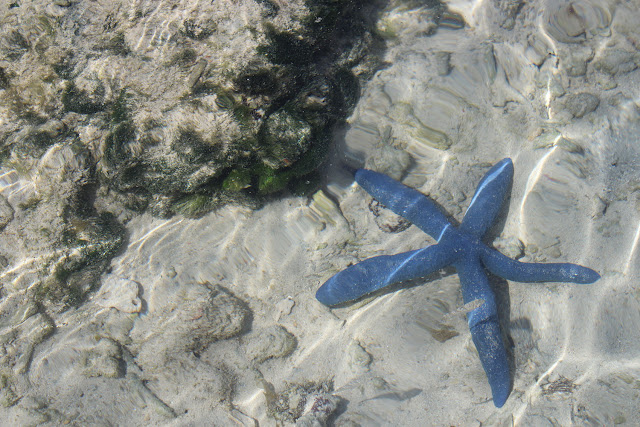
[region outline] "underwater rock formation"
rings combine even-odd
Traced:
[[[371,75],[379,63],[371,51],[381,43],[372,35],[376,5],[365,1],[338,2],[301,0],[286,2],[244,0],[231,5],[219,2],[197,6],[199,10],[186,10],[176,21],[167,5],[153,4],[133,6],[99,2],[29,9],[18,6],[11,9],[12,29],[0,33],[0,46],[8,60],[0,73],[0,89],[4,89],[2,111],[13,124],[0,126],[0,151],[3,157],[15,157],[19,148],[24,156],[35,159],[58,137],[40,128],[75,119],[63,132],[77,134],[80,144],[92,152],[100,184],[116,192],[128,208],[165,217],[176,213],[195,218],[229,201],[258,198],[288,188],[295,193],[307,193],[319,184],[316,170],[324,160],[334,126],[345,120],[360,95],[360,83]],[[26,122],[33,130],[27,140],[14,138]]]
[[[244,302],[223,287],[206,283],[194,283],[171,286],[149,300],[149,312],[145,319],[137,322],[131,334],[134,341],[140,344],[140,349],[135,349],[140,363],[162,369],[165,361],[176,358],[185,353],[200,353],[211,343],[233,337],[247,330],[251,321],[251,313]]]
[[[269,359],[274,358],[285,357],[291,354],[295,350],[297,343],[295,336],[290,333],[283,327],[279,325],[272,326],[259,330],[249,336],[247,340],[247,352],[250,358],[257,363],[261,363]]]
[[[212,342],[245,333],[252,316],[244,301],[222,288],[195,283],[176,293],[175,311],[161,313],[176,322],[145,331],[155,308],[135,278],[107,276],[99,293],[87,302],[115,254],[127,244],[123,224],[142,211],[165,218],[177,214],[195,219],[232,200],[254,207],[285,189],[295,194],[308,194],[319,186],[318,168],[326,158],[335,127],[345,120],[360,96],[360,86],[380,65],[381,40],[372,33],[379,1],[243,0],[231,2],[94,2],[36,0],[9,2],[0,9],[0,294],[0,329],[4,337],[0,346],[0,404],[13,409],[22,422],[64,422],[62,414],[28,392],[54,384],[47,358],[40,358],[36,369],[30,366],[37,344],[54,346],[45,351],[68,372],[81,370],[80,389],[107,379],[124,381],[120,385],[140,392],[141,404],[173,417],[175,413],[141,383],[143,379],[171,390],[165,402],[180,409],[182,404],[170,394],[206,376],[212,377],[202,394],[229,400],[230,381],[217,366],[202,366],[196,356]],[[124,319],[125,324],[144,315],[131,334],[138,342],[130,347],[142,369],[136,371],[128,349],[129,337],[104,333],[108,327],[95,318],[95,331],[79,327],[86,319],[70,308],[98,310],[101,317]],[[255,363],[289,355],[296,347],[296,337],[278,325],[260,343],[250,346]],[[78,332],[70,346],[63,336],[67,325]],[[20,375],[35,375],[42,381],[28,387]]]
[[[21,179],[8,186],[4,192],[9,205],[14,209],[13,220],[6,225],[0,245],[0,251],[12,268],[3,276],[5,292],[26,292],[28,298],[45,304],[47,308],[56,311],[80,303],[95,286],[97,279],[124,241],[124,229],[111,213],[97,211],[92,205],[95,177],[95,172],[89,152],[71,138],[49,148],[31,168],[29,180]],[[26,164],[16,161],[12,164],[20,169]]]

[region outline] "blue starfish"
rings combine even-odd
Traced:
[[[495,406],[502,407],[510,393],[511,381],[507,356],[498,321],[496,301],[484,269],[507,280],[523,282],[557,282],[592,283],[601,278],[597,272],[579,265],[567,263],[522,263],[509,258],[483,243],[481,239],[491,226],[500,211],[513,178],[513,165],[511,159],[505,158],[492,167],[482,179],[459,227],[454,227],[427,196],[380,173],[363,169],[358,170],[355,175],[356,182],[376,199],[397,214],[401,215],[438,241],[436,245],[395,255],[370,258],[349,267],[333,276],[318,289],[315,297],[323,304],[333,306],[354,300],[392,284],[426,276],[449,265],[454,265],[460,278],[464,303],[480,300],[483,304],[468,313],[467,317],[472,337],[490,385]]]

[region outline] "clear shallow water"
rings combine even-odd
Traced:
[[[546,1],[526,4],[509,19],[512,10],[487,2],[451,2],[467,24],[456,31],[455,16],[438,28],[431,9],[395,9],[380,18],[388,37],[387,67],[377,72],[365,88],[327,172],[325,189],[310,199],[287,197],[257,211],[230,205],[201,219],[136,217],[127,222],[127,248],[113,260],[96,296],[77,310],[55,315],[56,332],[37,346],[27,376],[32,385],[25,402],[6,410],[7,415],[25,420],[30,411],[41,414],[68,407],[96,423],[109,418],[105,411],[168,425],[202,421],[274,424],[274,411],[295,413],[297,402],[314,402],[318,396],[333,396],[342,401],[335,425],[465,425],[514,423],[518,425],[629,424],[637,417],[640,303],[636,285],[638,273],[638,71],[629,69],[637,52],[637,2],[613,4],[582,1],[571,3]],[[477,184],[490,165],[504,157],[513,158],[516,172],[509,204],[494,234],[496,247],[509,256],[531,261],[581,263],[599,271],[603,278],[594,285],[495,283],[514,364],[514,390],[503,409],[495,408],[464,319],[461,299],[457,275],[448,270],[412,287],[331,311],[314,300],[315,290],[334,273],[366,257],[415,249],[434,242],[414,227],[390,234],[399,220],[385,213],[374,216],[368,196],[351,182],[345,166],[367,166],[403,177],[405,183],[429,195],[459,221]],[[139,48],[162,58],[163,30],[179,13],[162,20],[159,7],[142,28]],[[3,195],[16,204],[31,185],[29,180],[14,181],[14,173],[3,169]],[[27,284],[35,269],[27,259],[2,272],[4,281]],[[220,338],[203,349],[196,345],[207,327]],[[593,98],[575,96],[584,93],[597,97],[598,105],[590,112]],[[126,364],[125,375],[116,366]]]
[[[509,284],[507,302],[509,306],[508,330],[514,344],[515,386],[507,406],[512,414],[496,412],[489,420],[509,418],[522,425],[561,422],[622,422],[627,419],[618,405],[617,396],[627,393],[627,373],[636,369],[635,351],[637,315],[637,298],[628,296],[635,287],[630,270],[637,269],[637,198],[624,175],[637,175],[637,152],[634,148],[637,116],[629,121],[628,111],[637,109],[637,76],[624,83],[591,71],[608,69],[609,47],[617,32],[627,32],[618,11],[618,25],[601,25],[608,15],[602,4],[582,3],[574,8],[590,29],[581,34],[585,41],[566,45],[567,33],[578,34],[567,21],[567,3],[546,2],[537,15],[528,10],[528,39],[520,38],[514,33],[495,31],[495,10],[484,2],[467,11],[473,31],[438,31],[435,35],[396,49],[392,66],[377,76],[379,84],[360,103],[345,141],[353,151],[375,153],[381,134],[380,123],[392,125],[394,138],[416,160],[406,180],[413,186],[420,187],[456,216],[455,205],[464,204],[472,193],[467,187],[478,181],[480,171],[474,172],[474,163],[494,161],[506,155],[514,159],[516,174],[507,216],[496,246],[513,257],[524,255],[526,259],[575,261],[599,270],[604,278],[592,286]],[[454,52],[449,61],[456,64],[445,79],[424,70],[437,61],[434,51]],[[598,94],[598,108],[584,117],[572,104],[575,94]],[[537,40],[543,40],[555,55],[536,65],[532,50]],[[572,64],[582,51],[590,51],[586,75],[577,77]],[[603,383],[615,389],[607,403],[600,399]],[[452,135],[453,145],[444,153],[438,144]],[[613,306],[622,307],[625,322],[611,312]],[[622,157],[628,160],[620,170],[615,159]],[[457,413],[448,408],[442,403],[443,413]],[[618,280],[607,280],[607,274],[616,274]],[[410,376],[420,369],[414,364]],[[611,202],[616,213],[608,211]],[[392,356],[402,359],[399,351]]]

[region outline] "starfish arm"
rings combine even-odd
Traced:
[[[473,256],[469,256],[457,261],[455,265],[461,282],[463,297],[465,304],[475,300],[480,299],[484,301],[482,305],[467,314],[468,322],[473,340],[490,385],[495,406],[499,408],[503,406],[510,392],[511,380],[507,357],[498,320],[495,298],[480,260]]]
[[[316,297],[320,302],[328,306],[332,306],[351,301],[395,283],[425,276],[440,269],[453,262],[456,254],[445,247],[438,245],[433,245],[425,248],[389,256],[379,256],[367,259],[351,266],[333,276],[318,289]]]
[[[439,240],[449,222],[436,205],[426,196],[418,191],[403,184],[383,174],[360,168],[355,175],[356,182],[372,196],[377,200],[395,213],[405,218],[412,223],[434,238]]]
[[[495,220],[500,211],[510,187],[513,177],[513,164],[510,158],[505,158],[492,167],[485,175],[479,184],[464,217],[459,230],[471,233],[477,237],[482,237],[491,226]]]
[[[575,264],[569,263],[526,263],[513,260],[493,249],[487,248],[481,254],[481,258],[484,265],[490,272],[505,279],[520,282],[568,282],[584,284],[590,284],[600,279],[600,275],[592,269]]]

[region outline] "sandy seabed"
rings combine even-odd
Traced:
[[[437,28],[417,10],[398,8],[382,16],[380,26],[391,34],[385,59],[388,64],[367,85],[332,158],[324,188],[309,199],[288,196],[255,211],[231,205],[195,221],[178,217],[166,220],[144,215],[127,222],[128,242],[91,300],[57,320],[56,333],[35,348],[27,377],[32,393],[0,413],[11,424],[146,425],[412,425],[634,425],[640,414],[640,305],[638,245],[640,238],[640,42],[638,1],[593,1],[478,2],[449,1],[451,25]],[[351,179],[347,168],[365,166],[402,177],[405,183],[429,195],[459,222],[478,182],[491,165],[505,157],[514,159],[514,184],[499,225],[492,230],[493,245],[508,256],[531,262],[574,262],[597,270],[603,278],[591,285],[510,283],[493,277],[513,366],[513,390],[504,407],[496,409],[467,326],[457,274],[449,269],[415,284],[335,310],[316,302],[315,291],[327,279],[350,264],[377,255],[398,253],[435,243],[430,237],[380,208]],[[455,28],[461,16],[467,26]]]

